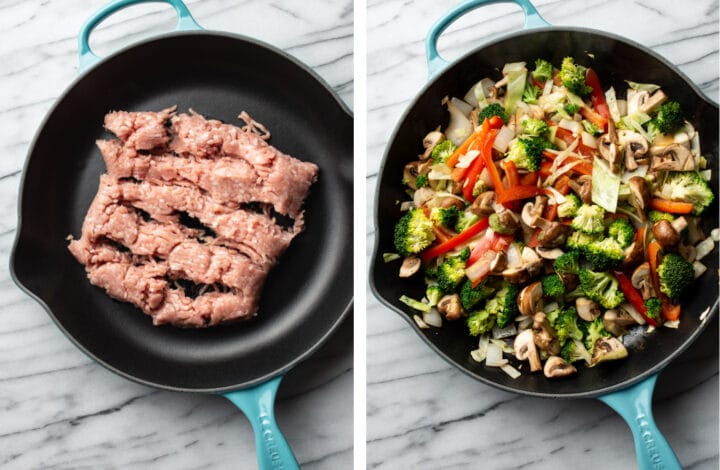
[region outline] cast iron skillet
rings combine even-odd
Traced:
[[[113,372],[145,385],[176,391],[223,393],[247,414],[254,429],[260,468],[297,468],[296,460],[274,421],[273,402],[282,374],[314,352],[334,331],[352,309],[352,264],[338,253],[352,253],[352,116],[344,105],[316,74],[293,58],[263,43],[241,36],[203,31],[180,0],[162,0],[174,7],[180,19],[176,31],[131,46],[101,60],[92,54],[87,43],[90,31],[108,15],[139,0],[119,0],[103,8],[86,23],[80,35],[81,75],[65,92],[50,111],[32,143],[23,175],[18,211],[20,218],[10,266],[15,282],[45,308],[62,331],[85,353]],[[296,238],[270,274],[261,298],[258,318],[248,323],[198,330],[152,326],[150,318],[129,304],[112,301],[102,290],[90,285],[80,264],[67,251],[66,235],[78,233],[105,166],[93,141],[104,136],[103,117],[109,110],[157,110],[174,104],[234,124],[243,109],[272,131],[271,143],[279,149],[318,164],[321,172],[306,202],[306,231]]]
[[[689,113],[688,119],[696,124],[701,136],[701,147],[713,170],[712,186],[717,195],[718,107],[704,96],[690,80],[664,59],[643,46],[607,33],[579,28],[551,28],[527,0],[512,0],[522,7],[526,15],[525,27],[536,28],[507,35],[469,53],[450,65],[439,57],[436,47],[438,36],[453,21],[468,11],[496,1],[472,0],[457,7],[434,25],[427,39],[427,55],[431,79],[406,111],[392,136],[380,169],[375,204],[376,242],[371,267],[370,284],[378,299],[409,322],[416,331],[439,355],[464,372],[480,381],[504,390],[538,397],[557,398],[599,398],[614,408],[628,421],[634,436],[641,468],[651,468],[654,463],[679,466],[677,459],[653,422],[650,401],[657,374],[699,336],[710,320],[699,322],[700,313],[710,308],[715,315],[718,304],[717,255],[703,258],[708,267],[707,273],[696,282],[696,294],[683,299],[684,312],[679,330],[661,329],[653,335],[632,334],[624,340],[630,351],[629,359],[585,370],[570,380],[549,381],[540,374],[525,374],[514,380],[498,369],[476,364],[468,353],[476,347],[476,340],[468,336],[464,324],[446,322],[442,329],[420,330],[412,319],[413,311],[398,300],[402,294],[421,299],[425,286],[420,279],[398,279],[397,263],[383,263],[382,253],[395,251],[392,242],[394,225],[401,215],[397,201],[408,198],[398,180],[410,155],[422,153],[422,138],[429,130],[447,122],[447,112],[440,103],[443,96],[463,96],[472,85],[485,76],[499,76],[497,68],[508,62],[523,61],[532,63],[538,56],[558,65],[564,56],[574,56],[597,71],[605,88],[613,85],[616,90],[625,90],[627,86],[622,80],[657,83]],[[717,202],[703,214],[706,231],[718,225]]]

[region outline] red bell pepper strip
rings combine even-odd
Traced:
[[[472,287],[475,288],[489,275],[492,262],[496,254],[493,250],[488,250],[482,255],[480,259],[471,266],[465,269],[465,274],[471,282]]]
[[[645,320],[649,324],[655,327],[659,326],[658,325],[657,321],[647,315],[647,309],[640,294],[633,286],[631,282],[624,273],[617,271],[614,274],[618,282],[620,290],[622,291],[626,298],[635,309]]]
[[[530,198],[535,196],[539,193],[544,191],[536,186],[519,185],[508,189],[503,192],[498,194],[497,199],[498,203],[502,203]]]
[[[519,184],[524,185],[536,185],[538,180],[539,175],[537,171],[533,171],[525,174],[520,177],[520,181]]]
[[[501,117],[497,116],[492,116],[489,120],[489,128],[499,130],[504,124],[504,122]]]
[[[542,230],[538,227],[534,231],[528,243],[528,247],[533,248],[535,248],[539,246],[539,236]]]
[[[504,161],[504,167],[507,177],[508,182],[508,186],[511,187],[518,186],[520,183],[520,178],[517,166],[513,161]]]
[[[483,140],[479,156],[474,160],[470,166],[466,176],[463,188],[463,195],[466,200],[472,201],[473,197],[473,190],[477,179],[485,165],[487,160],[485,157],[486,154],[490,154],[490,160],[492,160],[492,148],[498,131],[492,128],[487,134],[484,141]]]
[[[604,132],[606,130],[608,119],[600,114],[600,113],[584,105],[580,110],[580,114],[588,120],[596,125],[600,129]]]
[[[605,118],[605,123],[610,117],[610,111],[605,98],[597,73],[592,68],[588,68],[586,72],[586,76],[585,78],[586,84],[592,88],[591,99],[592,106],[598,114]]]
[[[681,312],[681,307],[678,305],[673,305],[669,298],[664,293],[660,291],[660,284],[657,269],[660,262],[659,257],[661,250],[659,243],[655,240],[654,240],[648,244],[647,255],[654,288],[657,295],[661,301],[661,311],[665,320],[670,321],[678,320]]]
[[[664,199],[656,198],[650,199],[650,205],[651,209],[659,210],[659,211],[671,213],[676,214],[690,214],[693,210],[693,204],[684,202],[672,201]]]
[[[497,234],[491,230],[487,230],[483,236],[477,243],[474,247],[466,263],[466,267],[470,267],[482,257],[488,250],[492,249],[496,242]]]
[[[558,127],[555,134],[556,138],[557,138],[565,142],[568,146],[572,144],[577,138],[572,132],[564,128]],[[595,154],[595,150],[583,144],[580,140],[576,148],[577,153],[587,156],[591,156]]]
[[[473,238],[487,228],[489,224],[487,217],[484,217],[459,234],[442,243],[436,245],[420,253],[421,258],[425,263],[457,247]]]
[[[575,166],[570,170],[582,175],[592,175],[592,162],[588,160],[583,159],[582,163]],[[541,171],[547,173],[547,175],[540,175],[546,177],[550,175],[550,170],[551,166],[550,162],[544,161],[541,164]],[[558,154],[547,150],[543,150],[543,156],[550,160],[554,161]],[[578,161],[577,157],[569,156],[563,161],[563,165],[567,163]]]

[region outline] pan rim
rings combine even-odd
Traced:
[[[375,282],[376,272],[380,265],[378,257],[380,248],[379,231],[379,204],[381,188],[380,180],[385,171],[391,146],[416,103],[431,87],[460,63],[487,48],[508,40],[515,40],[521,37],[544,32],[560,33],[565,32],[591,34],[626,44],[643,53],[648,55],[669,68],[703,101],[717,110],[719,105],[713,101],[691,80],[672,63],[649,48],[635,41],[621,36],[590,28],[566,26],[550,26],[522,30],[514,33],[504,34],[474,48],[452,61],[436,75],[430,78],[408,104],[399,119],[386,145],[384,153],[377,172],[373,203],[373,221],[375,225],[375,234],[368,278],[368,282],[373,294],[379,302],[406,321],[414,332],[439,356],[449,364],[468,376],[485,384],[504,391],[532,397],[550,399],[566,399],[593,398],[627,388],[655,374],[659,373],[695,342],[706,329],[720,309],[720,295],[707,307],[709,311],[707,316],[679,347],[652,367],[628,379],[614,385],[588,391],[557,394],[538,392],[514,388],[498,383],[475,372],[455,361],[428,338],[421,330],[409,315],[390,302],[380,291]]]
[[[323,88],[334,101],[343,115],[352,121],[354,117],[349,107],[318,73],[295,57],[265,42],[238,34],[223,31],[199,30],[197,31],[173,31],[156,35],[123,47],[101,59],[84,71],[80,71],[55,100],[41,121],[29,145],[23,166],[18,190],[16,231],[9,259],[9,269],[11,278],[18,287],[43,308],[61,332],[82,352],[96,363],[108,370],[135,383],[163,390],[192,393],[225,393],[249,388],[263,383],[275,377],[283,375],[298,364],[308,358],[326,343],[352,312],[354,303],[354,295],[350,296],[347,304],[321,337],[296,357],[271,371],[241,383],[215,387],[181,387],[164,384],[157,381],[143,379],[121,370],[102,360],[90,351],[68,332],[47,303],[38,295],[23,283],[16,273],[17,249],[23,234],[23,219],[22,202],[26,184],[27,172],[38,139],[59,105],[77,85],[106,63],[125,53],[145,46],[151,43],[181,37],[198,36],[222,37],[247,43],[275,54],[278,59],[284,59],[305,73]]]

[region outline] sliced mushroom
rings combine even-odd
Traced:
[[[422,162],[419,161],[414,161],[405,165],[403,173],[403,180],[410,188],[414,190],[418,189],[416,182],[417,178],[420,174],[419,168]]]
[[[465,208],[465,203],[460,199],[456,197],[452,196],[446,196],[448,197],[441,198],[439,202],[439,207],[444,208],[456,207],[461,210]]]
[[[554,260],[563,255],[565,253],[559,248],[555,248],[539,247],[535,250],[541,258],[548,260]]]
[[[628,90],[627,110],[627,114],[630,115],[637,113],[640,109],[642,105],[646,103],[650,98],[650,93],[644,90]]]
[[[410,277],[419,271],[421,264],[421,258],[414,256],[409,256],[404,259],[399,271],[399,277],[404,278]]]
[[[638,176],[634,176],[629,179],[627,184],[630,192],[629,203],[635,208],[638,213],[638,215],[643,222],[646,220],[645,209],[648,207],[650,198],[650,191],[647,182],[643,177]]]
[[[680,240],[680,237],[678,233],[670,222],[666,220],[660,220],[654,224],[652,229],[654,237],[663,248],[664,249],[669,251],[675,249]]]
[[[629,171],[635,170],[638,166],[637,159],[642,158],[646,155],[649,149],[649,145],[646,139],[641,135],[639,133],[626,130],[621,130],[618,134],[619,143],[624,146],[625,169]]]
[[[491,227],[495,227],[497,226],[492,224],[494,218],[499,229],[501,234],[510,234],[514,233],[517,229],[519,225],[519,220],[517,216],[513,211],[508,209],[505,209],[497,213],[490,215]]]
[[[540,311],[533,314],[533,323],[532,327],[535,334],[534,337],[535,344],[543,351],[551,355],[557,355],[560,351],[560,344],[556,337],[556,333],[550,324],[544,312]]]
[[[634,287],[640,291],[644,300],[655,296],[655,292],[652,281],[649,264],[648,262],[644,262],[635,269],[631,277],[631,282]]]
[[[487,215],[491,214],[495,212],[493,205],[496,199],[496,193],[493,191],[485,191],[478,196],[469,207],[469,210],[476,215],[480,216]]]
[[[526,266],[523,265],[515,267],[506,269],[502,271],[502,275],[505,280],[513,284],[522,284],[530,280],[531,276]]]
[[[532,330],[528,329],[519,333],[514,340],[514,353],[516,358],[521,361],[529,360],[530,369],[533,373],[542,369],[540,358],[534,340],[534,334]]]
[[[570,226],[557,221],[551,222],[543,218],[539,218],[536,225],[542,229],[537,239],[539,245],[543,247],[556,247],[564,245],[568,235],[572,232],[572,228]]]
[[[428,187],[424,187],[415,191],[413,196],[413,200],[415,207],[421,207],[423,206],[435,197],[435,191]]]
[[[523,249],[521,253],[521,258],[529,273],[531,277],[538,273],[542,267],[542,257],[541,259],[534,249],[526,246]]]
[[[605,361],[621,359],[628,356],[628,352],[627,350],[621,341],[614,337],[608,337],[604,338],[601,338],[597,340],[594,346],[593,355],[591,362],[591,367]]]
[[[600,309],[597,303],[586,297],[580,297],[576,299],[576,309],[579,317],[586,321],[592,321],[600,315],[601,313]]]
[[[441,298],[437,305],[437,309],[440,314],[444,316],[447,320],[452,321],[458,320],[464,316],[465,312],[461,304],[460,298],[458,294],[453,294],[451,295],[446,295]]]
[[[635,319],[628,313],[622,310],[611,309],[606,311],[603,315],[603,325],[607,331],[616,336],[620,336],[626,334],[626,328],[636,323]]]
[[[522,211],[521,216],[523,223],[529,227],[535,228],[538,221],[541,217],[547,201],[547,198],[543,196],[537,196],[534,203],[530,202],[525,204]]]
[[[559,378],[568,376],[576,373],[577,369],[573,365],[566,362],[565,360],[558,356],[551,356],[546,362],[543,371],[546,378]]]
[[[507,265],[507,257],[504,251],[498,251],[495,256],[491,262],[490,267],[490,272],[493,274],[501,274],[505,269]]]
[[[690,150],[681,145],[675,143],[659,149],[655,148],[651,149],[652,157],[652,171],[660,170],[681,171],[691,171],[695,169],[695,160]]]
[[[658,90],[650,96],[645,98],[642,103],[639,103],[638,110],[642,113],[649,114],[657,107],[667,100],[667,96],[662,90]]]
[[[616,168],[616,164],[619,160],[618,144],[610,137],[610,133],[606,133],[598,139],[597,143],[598,145],[598,149],[602,157],[609,162],[611,168],[614,172]]]
[[[592,176],[588,175],[583,175],[575,180],[571,179],[569,183],[570,188],[571,188],[585,204],[590,203],[592,199]]]
[[[641,263],[644,259],[644,254],[643,243],[633,242],[629,247],[625,249],[625,257],[623,261],[623,266],[626,268],[632,268]]]
[[[423,140],[424,153],[420,156],[420,160],[423,161],[427,160],[430,156],[434,147],[444,140],[445,140],[445,136],[442,132],[435,130],[437,131],[432,131],[425,136]]]
[[[535,314],[535,312],[542,311],[543,307],[543,292],[541,282],[537,281],[525,287],[518,296],[518,305],[520,313],[527,316],[531,316]]]

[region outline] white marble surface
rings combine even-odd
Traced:
[[[213,468],[256,468],[254,442],[248,421],[230,403],[220,397],[173,393],[150,389],[122,379],[90,361],[63,336],[40,306],[16,288],[8,274],[8,258],[15,233],[17,195],[20,173],[31,138],[49,107],[75,76],[77,65],[77,33],[86,18],[104,4],[105,0],[82,1],[0,0],[0,128],[3,134],[0,143],[0,327],[0,468],[17,469],[42,468],[147,468],[170,469]],[[283,1],[193,1],[186,2],[198,22],[206,28],[238,33],[257,38],[285,50],[313,68],[351,105],[353,92],[353,2],[349,0]],[[352,324],[351,320],[328,346],[288,375],[281,387],[276,416],[304,469],[351,468],[353,456],[352,361]],[[156,32],[171,30],[177,22],[170,7],[154,4],[132,8],[111,18],[93,35],[92,44],[101,55]]]
[[[553,401],[527,398],[503,392],[470,379],[435,355],[401,318],[380,305],[368,290],[367,341],[367,460],[369,468],[386,469],[406,468],[559,469],[624,469],[637,468],[630,433],[621,418],[601,403],[593,400]],[[374,238],[372,211],[377,170],[386,144],[403,111],[426,81],[423,38],[433,22],[458,2],[454,0],[416,0],[402,1],[368,0],[368,114],[367,235],[368,257]],[[540,12],[551,24],[583,26],[614,32],[645,44],[675,63],[714,100],[718,100],[718,1],[712,0],[688,2],[664,1],[546,0],[535,2]],[[657,422],[687,469],[718,469],[718,373],[717,322],[689,356],[681,358],[660,376],[654,409]],[[519,28],[523,19],[515,5],[496,5],[473,12],[453,25],[440,40],[440,51],[450,60],[482,44],[488,37]]]

